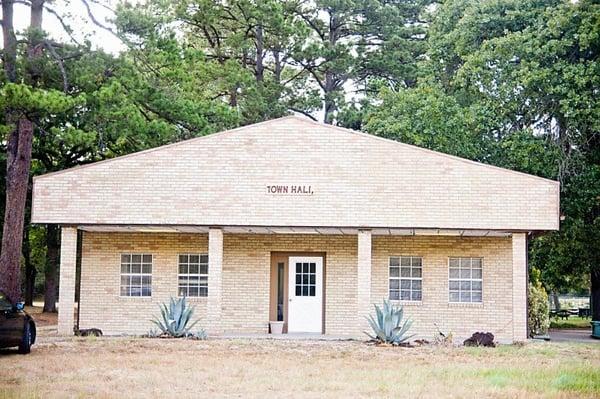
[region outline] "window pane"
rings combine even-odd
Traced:
[[[143,264],[142,267],[142,273],[149,274],[152,272],[152,265],[150,264]]]
[[[412,277],[421,278],[421,274],[422,270],[421,268],[414,268],[413,266],[412,271]]]
[[[179,296],[188,296],[187,293],[187,287],[181,287],[180,285],[178,293]]]
[[[305,274],[304,276],[303,274],[302,283],[304,284],[308,284],[309,282],[309,276]]]
[[[455,291],[451,291],[449,296],[449,300],[452,302],[459,302],[459,293]]]
[[[303,296],[307,296],[309,295],[308,290],[308,286],[303,286],[302,289],[302,294]]]
[[[204,264],[201,264],[199,268],[199,273],[202,274],[208,274],[208,265]]]
[[[397,257],[391,257],[390,260],[390,266],[399,266],[399,258]]]
[[[414,266],[418,266],[418,267],[422,266],[422,259],[418,257],[414,257],[413,259],[412,257],[412,265]]]
[[[410,300],[410,291],[408,290],[402,290],[401,293],[401,300]]]
[[[296,274],[296,283],[297,285],[301,284],[302,275],[300,274]]]
[[[201,255],[200,258],[200,262],[203,263],[208,264],[208,255]]]
[[[401,260],[401,266],[409,266],[411,265],[411,261],[410,257],[401,257],[400,262]]]
[[[121,262],[124,263],[130,263],[131,259],[131,255],[127,254],[122,254],[121,257]]]
[[[314,273],[312,274],[316,273],[316,264],[314,263],[310,263],[310,273]]]
[[[152,255],[148,254],[144,254],[146,255],[143,255],[143,263],[152,263]]]
[[[134,285],[141,285],[141,276],[137,275],[139,276],[131,276],[131,284]]]
[[[461,281],[460,283],[460,287],[461,291],[469,290],[471,289],[471,285],[470,281]]]
[[[142,276],[142,285],[150,285],[151,283],[151,277],[149,276]]]
[[[416,301],[420,301],[422,298],[422,294],[421,296],[422,291],[418,290],[420,291],[414,291],[413,290],[411,299]]]
[[[390,290],[389,297],[390,295],[390,300],[399,300],[399,291],[394,290]]]
[[[301,273],[302,271],[302,264],[300,263],[296,263],[296,273]]]
[[[128,287],[126,286],[121,286],[120,291],[120,295],[123,296],[128,296]]]
[[[459,278],[459,269],[450,269],[449,273],[449,277],[452,278]]]
[[[473,292],[472,295],[472,301],[475,302],[482,302],[482,293],[480,292]]]
[[[459,262],[458,258],[450,258],[449,262],[449,266],[452,268],[453,267],[457,267],[459,266]]]
[[[197,264],[190,264],[189,267],[189,273],[192,274],[198,274],[199,272],[199,265]]]
[[[411,271],[410,267],[402,267],[401,270],[401,277],[410,277],[411,275]]]
[[[412,290],[421,290],[421,280],[412,280],[411,285]]]
[[[389,281],[389,285],[390,289],[399,289],[399,280],[395,279]]]
[[[310,277],[310,281],[309,281],[312,285],[316,284],[316,276],[315,274],[311,274]]]
[[[200,284],[207,285],[208,281],[208,276],[199,276],[198,279]]]
[[[141,264],[132,264],[131,267],[131,273],[141,273]]]
[[[450,281],[449,284],[449,289],[452,290],[459,290],[459,281]]]
[[[460,269],[460,278],[471,278],[471,270],[469,269]]]
[[[480,269],[473,269],[472,272],[472,278],[477,279],[481,279],[482,277],[482,270]]]
[[[471,259],[469,258],[460,258],[460,264],[461,268],[470,268],[471,266]]]
[[[199,290],[199,296],[206,297],[208,294],[208,288],[206,287],[200,287]]]
[[[472,267],[475,268],[481,268],[482,266],[482,260],[479,258],[473,258],[472,261]]]
[[[390,277],[399,277],[400,273],[400,269],[396,267],[392,267],[391,269],[390,267]]]
[[[189,258],[189,262],[192,263],[199,263],[199,255],[190,255]]]
[[[468,291],[466,292],[461,292],[460,295],[460,301],[463,302],[470,302],[470,292]]]
[[[307,263],[303,263],[303,273],[308,273],[309,271],[309,264]]]
[[[198,287],[196,286],[192,287],[191,285],[189,288],[188,295],[192,297],[194,297],[198,296]]]
[[[122,264],[121,267],[121,273],[128,273],[130,272],[129,267],[130,266],[126,264]]]
[[[402,281],[401,279],[401,288],[404,289],[410,289],[410,284],[411,284],[410,280],[403,279]]]
[[[138,255],[133,255],[131,256],[132,260],[132,263],[141,263],[141,255],[137,254]]]
[[[295,292],[296,290],[295,295],[298,296],[302,296],[302,287],[300,285],[296,285]]]
[[[179,267],[179,274],[187,274],[188,272],[188,268],[187,264],[180,264]]]
[[[473,281],[472,284],[472,289],[474,290],[481,291],[482,287],[482,282],[480,281]]]
[[[311,286],[310,289],[309,294],[310,292],[310,296],[315,296],[315,286]]]
[[[142,289],[141,296],[151,296],[151,287],[143,287]]]

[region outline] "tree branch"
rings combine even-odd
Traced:
[[[43,44],[48,50],[57,63],[58,66],[62,76],[63,82],[63,92],[68,93],[69,86],[66,71],[63,60],[60,57],[56,52],[52,45],[48,41],[44,41]]]

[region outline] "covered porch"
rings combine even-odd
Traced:
[[[483,322],[496,329],[511,325],[503,334],[511,337],[525,326],[525,309],[513,308],[512,301],[521,301],[526,292],[525,244],[526,234],[492,230],[299,227],[257,226],[251,227],[232,226],[82,225],[62,227],[59,330],[63,334],[72,334],[75,322],[73,308],[75,299],[78,235],[81,241],[79,328],[99,327],[107,333],[144,334],[150,329],[149,319],[158,312],[158,304],[178,295],[178,256],[184,253],[207,254],[207,295],[191,298],[201,325],[212,335],[269,334],[269,321],[285,321],[284,331],[302,335],[323,334],[334,337],[360,337],[367,328],[365,316],[372,312],[372,303],[379,303],[389,295],[389,259],[391,255],[417,255],[423,258],[423,299],[419,301],[401,301],[422,327],[422,335],[429,338],[435,322],[446,321],[450,329],[465,321],[465,308],[475,319],[486,315],[500,319],[495,325],[492,320]],[[455,254],[486,257],[483,303],[449,307],[447,293],[447,258]],[[120,256],[127,253],[152,254],[151,292],[149,296],[122,296],[119,279]],[[500,284],[513,290],[500,295],[494,291]],[[499,309],[500,313],[490,314],[492,306]]]

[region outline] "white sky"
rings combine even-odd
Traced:
[[[87,11],[81,0],[58,0],[54,1],[47,1],[47,6],[55,10],[73,30],[73,36],[79,41],[83,42],[84,39],[89,39],[92,44],[93,48],[101,48],[110,53],[117,53],[125,48],[123,44],[112,34],[94,24],[87,15]],[[61,24],[55,16],[45,11],[43,18],[43,28],[53,39],[63,42],[70,42],[69,36],[65,32]],[[29,24],[30,15],[30,11],[28,6],[20,4],[14,4],[14,18],[15,30],[20,31],[26,29]],[[111,26],[110,22],[105,20],[112,17],[111,12],[105,8],[99,5],[89,1],[90,6],[94,15],[97,20],[105,25]],[[112,8],[115,3],[113,0],[98,0],[98,2],[102,2]]]

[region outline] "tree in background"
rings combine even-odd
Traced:
[[[384,107],[374,109],[367,117],[367,129],[374,133],[445,151],[458,152],[477,160],[558,180],[561,184],[561,210],[564,215],[561,230],[535,239],[531,246],[531,263],[542,271],[542,279],[550,289],[580,287],[581,276],[590,276],[593,305],[593,318],[600,321],[600,134],[600,103],[597,90],[600,82],[600,6],[592,1],[527,0],[478,1],[452,0],[443,4],[436,12],[430,30],[428,59],[424,62],[418,88],[400,90],[382,97]],[[430,106],[423,91],[439,89],[443,92],[432,97],[445,100],[445,106]],[[448,122],[459,129],[469,127],[474,135],[446,132],[443,127]],[[406,111],[420,115],[420,121],[414,121]],[[458,141],[448,148],[447,135]],[[419,113],[413,103],[421,103],[424,108]],[[398,113],[388,112],[385,105],[394,107]]]

